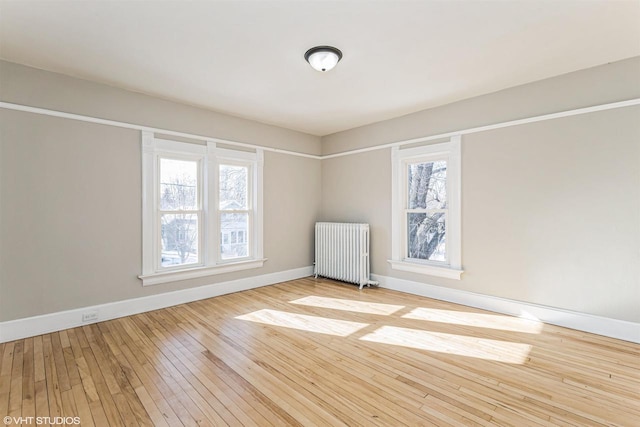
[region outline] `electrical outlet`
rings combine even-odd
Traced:
[[[82,322],[93,322],[98,320],[98,312],[96,311],[92,311],[84,313],[83,312],[82,318]]]

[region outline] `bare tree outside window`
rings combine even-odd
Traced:
[[[435,261],[446,261],[446,224],[448,204],[447,200],[446,181],[447,163],[443,160],[431,162],[408,164],[407,170],[408,174],[407,215],[407,232],[408,258]]]
[[[236,206],[243,209],[247,208],[247,194],[248,172],[248,168],[244,166],[220,165],[220,178],[219,182],[220,188],[220,194],[219,198],[220,202],[220,208],[223,209],[232,202]]]
[[[161,263],[164,268],[174,265],[197,263],[198,259],[199,199],[197,183],[198,179],[197,168],[197,162],[162,158],[160,164],[160,195],[162,255]]]

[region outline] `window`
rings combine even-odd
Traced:
[[[223,239],[220,250],[220,260],[226,260],[240,258],[247,256],[249,247],[248,243],[240,242],[237,236],[240,232],[245,233],[248,231],[251,214],[248,203],[249,197],[247,184],[250,179],[250,167],[241,163],[233,164],[220,164],[219,171],[219,190],[220,228],[223,234],[230,234],[229,240]]]
[[[460,158],[460,137],[453,137],[449,142],[405,149],[392,148],[392,189],[393,193],[392,228],[392,268],[402,270],[455,279],[459,279],[462,272],[461,265]]]
[[[215,143],[210,141],[203,145],[159,139],[149,132],[143,132],[142,140],[143,154],[143,273],[140,277],[145,285],[155,284],[263,266],[262,249],[262,150],[251,152],[231,150],[217,147]]]
[[[201,191],[202,185],[199,177],[201,168],[201,159],[197,156],[190,157],[186,156],[178,157],[174,154],[159,155],[159,182],[157,187],[159,200],[158,217],[161,225],[160,234],[161,249],[160,258],[160,269],[171,268],[191,264],[199,264],[201,249],[199,234],[203,213]]]

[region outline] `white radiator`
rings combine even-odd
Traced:
[[[361,290],[364,285],[378,284],[376,282],[369,280],[370,267],[369,254],[369,224],[317,222],[315,226],[315,277],[321,276],[337,280],[358,284]]]

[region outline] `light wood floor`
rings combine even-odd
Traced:
[[[356,286],[308,278],[22,340],[0,344],[0,417],[79,417],[83,426],[135,425],[328,426],[474,425],[549,426],[640,425],[640,345],[377,288],[358,290]]]

